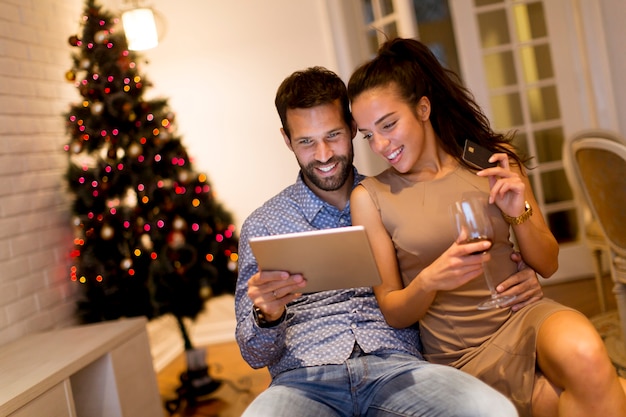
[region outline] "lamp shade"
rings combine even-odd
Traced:
[[[151,9],[147,8],[138,8],[126,11],[122,15],[122,21],[129,49],[136,51],[151,49],[158,45],[158,36],[153,13]]]

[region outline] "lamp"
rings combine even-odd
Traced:
[[[153,48],[158,45],[158,36],[153,12],[150,8],[140,7],[136,7],[122,12],[122,21],[128,45],[128,50],[141,51]]]

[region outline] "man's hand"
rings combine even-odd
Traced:
[[[509,295],[514,295],[517,297],[504,307],[511,306],[512,311],[517,311],[525,306],[543,298],[543,291],[535,271],[533,270],[524,263],[519,253],[515,252],[510,258],[518,264],[518,272],[512,275],[496,287],[497,292]]]
[[[248,282],[248,295],[254,305],[260,309],[268,321],[278,320],[282,315],[287,304],[300,296],[299,290],[307,284],[302,275],[291,275],[287,272],[283,271],[262,271],[253,275]]]

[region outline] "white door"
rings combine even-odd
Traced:
[[[579,129],[603,126],[615,128],[609,115],[600,115],[592,93],[594,75],[590,69],[586,45],[591,27],[599,26],[599,10],[596,2],[580,2],[572,0],[449,0],[451,8],[463,77],[497,130],[507,131],[513,129],[517,131],[516,146],[533,158],[534,169],[529,171],[534,191],[548,224],[560,243],[559,270],[553,279],[558,280],[593,275],[590,253],[583,240],[582,217],[564,173],[562,158],[562,147],[565,140]],[[606,57],[598,53],[593,62],[597,69],[607,66]],[[610,92],[610,85],[603,88]]]
[[[590,252],[582,239],[582,218],[564,173],[561,155],[563,142],[575,132],[584,128],[600,127],[617,129],[608,77],[602,75],[607,66],[606,52],[602,48],[600,11],[596,1],[563,0],[352,0],[350,8],[363,19],[360,28],[351,27],[352,41],[358,48],[363,59],[369,58],[386,37],[415,37],[427,44],[444,64],[458,72],[492,122],[495,130],[507,131],[514,129],[517,133],[516,146],[533,158],[530,172],[531,184],[546,220],[560,244],[559,270],[551,280],[558,281],[593,274]]]

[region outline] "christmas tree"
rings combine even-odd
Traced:
[[[231,215],[217,200],[206,175],[195,171],[188,155],[175,130],[175,116],[165,99],[144,99],[144,93],[151,83],[140,73],[137,54],[129,50],[119,19],[91,0],[86,0],[82,23],[82,35],[72,35],[68,42],[77,50],[72,54],[73,66],[66,74],[68,81],[74,82],[81,96],[81,101],[70,106],[66,119],[69,142],[66,146],[69,158],[67,177],[69,188],[75,197],[73,205],[75,238],[70,275],[84,290],[78,309],[84,323],[141,315],[153,318],[170,312],[178,319],[187,350],[192,347],[183,322],[184,317],[195,318],[211,295],[233,292],[236,279],[237,239]]]

